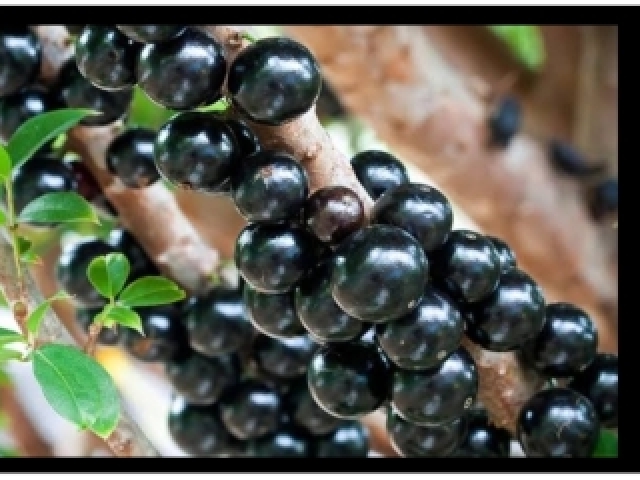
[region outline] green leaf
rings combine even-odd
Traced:
[[[11,380],[9,376],[4,369],[0,369],[0,386],[6,386],[10,384]]]
[[[135,330],[144,335],[140,316],[133,310],[127,307],[118,305],[114,305],[109,308],[106,308],[104,312],[100,316],[102,321],[107,321],[107,323],[116,323],[128,328]]]
[[[48,299],[43,302],[34,309],[28,317],[26,322],[27,330],[35,336],[38,331],[45,314],[47,310],[55,300],[69,299],[71,298],[67,293],[63,291],[59,291]]]
[[[185,298],[186,293],[174,283],[166,278],[157,276],[148,276],[136,280],[126,287],[119,297],[119,303],[125,306],[132,307],[142,307],[167,304],[181,300]]]
[[[89,265],[87,269],[87,276],[92,284],[100,294],[107,298],[112,299],[121,291],[124,286],[130,271],[130,266],[126,256],[120,253],[113,253],[103,256],[94,258]]]
[[[114,384],[107,371],[92,358],[74,347],[55,344],[46,344],[33,352],[33,371],[47,401],[58,414],[83,429],[87,428],[102,438],[108,437],[113,431],[118,423],[120,412],[120,400]]]
[[[223,97],[214,103],[206,106],[197,108],[198,111],[203,112],[223,112],[227,110],[231,105],[227,99]]]
[[[0,181],[4,182],[10,175],[12,167],[11,163],[11,159],[8,152],[2,144],[0,144]]]
[[[618,457],[618,436],[609,430],[601,429],[599,438],[596,447],[592,456],[595,457]]]
[[[14,168],[22,164],[26,161],[37,151],[48,142],[73,127],[85,117],[97,113],[93,111],[85,109],[58,109],[33,117],[28,120],[17,129],[12,136],[7,147],[8,152],[12,160]]]
[[[20,458],[20,454],[17,449],[11,448],[0,447],[0,458]]]
[[[5,226],[7,222],[7,220],[5,212],[1,209],[0,210],[0,227]]]
[[[33,223],[54,223],[85,222],[98,223],[98,219],[90,204],[83,198],[79,195],[73,192],[57,192],[43,195],[33,200],[25,206],[18,217],[18,222]]]
[[[130,108],[128,119],[129,126],[143,127],[155,130],[162,126],[175,112],[164,108],[150,99],[140,87],[136,86],[134,89],[133,99]]]
[[[538,27],[534,25],[492,25],[488,27],[496,36],[502,40],[517,59],[529,69],[535,71],[539,70],[543,66],[545,59],[545,51],[543,39]]]
[[[0,308],[3,307],[8,307],[9,305],[9,303],[7,299],[1,286],[0,287]]]
[[[23,360],[23,355],[21,352],[4,347],[0,345],[0,364],[5,362],[9,360]]]
[[[0,346],[16,342],[25,342],[26,340],[22,334],[18,332],[7,329],[0,327]]]

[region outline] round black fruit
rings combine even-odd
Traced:
[[[569,384],[568,387],[580,393],[590,400],[596,411],[600,420],[602,426],[606,428],[618,428],[618,360],[617,356],[610,354],[599,353],[588,367],[583,371],[575,376]]]
[[[521,111],[519,102],[513,97],[507,96],[498,101],[489,119],[489,125],[492,143],[502,147],[506,147],[514,136],[518,133],[521,121]]]
[[[409,176],[403,164],[394,156],[387,152],[374,150],[367,150],[356,154],[351,160],[351,165],[355,174],[359,181],[374,201],[378,199],[389,188],[409,182]]]
[[[319,66],[312,54],[306,47],[290,39],[281,37],[269,37],[257,41],[240,52],[231,65],[229,71],[227,84],[234,106],[243,114],[255,122],[270,125],[281,125],[290,121],[305,113],[313,106],[319,95],[322,85],[322,79]]]
[[[98,345],[112,346],[116,346],[120,344],[124,337],[124,327],[117,325],[115,325],[111,328],[102,327],[98,336],[97,341]],[[85,333],[89,334],[89,328],[97,314],[98,314],[103,310],[99,308],[88,309],[82,308],[76,310],[76,320]]]
[[[272,434],[250,441],[247,449],[250,457],[279,458],[306,458],[312,456],[313,446],[313,439],[303,430],[290,427],[285,427]]]
[[[290,390],[285,397],[285,408],[288,412],[293,423],[305,429],[311,434],[317,436],[326,435],[334,431],[343,421],[320,408],[310,393],[306,376],[293,382]]]
[[[252,288],[267,293],[285,293],[291,291],[295,285],[316,262],[316,254],[319,250],[313,237],[305,231],[299,228],[286,225],[256,224],[250,224],[241,231],[236,241],[234,256],[236,266],[244,279]]]
[[[220,117],[205,112],[190,112],[181,114],[167,122],[157,133],[154,150],[155,163],[158,171],[170,182],[184,188],[216,193],[229,178],[234,162],[238,159],[236,140],[231,130]]]
[[[481,409],[473,409],[467,413],[468,423],[468,430],[463,442],[453,456],[460,457],[483,458],[506,458],[510,456],[510,450],[511,436],[509,431],[503,428],[498,427],[490,423],[488,415],[486,411]]]
[[[138,54],[141,47],[112,26],[100,25],[86,25],[77,38],[75,44],[75,58],[79,71],[93,84],[99,88],[106,90],[117,90],[133,88],[136,83],[136,76],[135,71]]]
[[[605,168],[603,163],[594,164],[590,162],[583,154],[570,144],[558,139],[551,139],[549,146],[549,156],[552,166],[562,173],[571,176],[579,178],[589,177],[603,172]]]
[[[391,376],[390,366],[377,347],[358,342],[352,342],[344,345],[339,344],[320,348],[314,355],[309,365],[307,376],[309,389],[311,394],[319,406],[332,415],[344,419],[356,419],[374,411],[387,400],[389,391]]]
[[[151,130],[142,128],[131,128],[115,137],[108,147],[106,153],[106,163],[110,172],[117,177],[129,188],[144,188],[149,186],[160,178],[158,171],[154,162],[154,144],[157,134]]]
[[[316,344],[307,336],[303,335],[291,338],[283,339],[278,339],[265,335],[258,335],[253,342],[251,354],[259,368],[265,372],[279,379],[287,380],[306,375],[307,367],[316,348]]]
[[[336,245],[365,225],[364,208],[360,199],[354,191],[344,186],[329,186],[317,190],[306,200],[303,211],[304,223],[307,229],[321,242]]]
[[[231,179],[234,202],[240,213],[250,222],[276,222],[294,218],[302,207],[309,191],[308,180],[305,170],[295,158],[284,152],[268,150],[262,150],[243,159],[239,166],[234,170]]]
[[[381,196],[376,200],[372,214],[372,223],[390,225],[403,229],[419,241],[426,253],[430,252],[441,246],[444,242],[451,229],[453,221],[453,210],[448,200],[439,190],[426,185],[415,183],[408,183],[391,187]]]
[[[410,235],[399,228],[385,225],[373,225],[362,229],[345,240],[336,251],[333,261],[331,282],[333,299],[348,314],[365,322],[382,323],[397,319],[406,314],[416,307],[422,295],[428,279],[429,265],[427,258],[420,244]]]
[[[428,285],[422,298],[414,310],[397,320],[386,324],[377,324],[376,329],[376,340],[391,361],[400,368],[412,370],[424,370],[434,368],[459,346],[464,333],[465,324],[463,316],[455,304],[449,297],[432,286]]]
[[[413,371],[396,369],[393,374],[391,401],[395,411],[406,420],[417,425],[440,425],[450,422],[456,418],[463,416],[475,401],[478,391],[478,372],[472,357],[463,347],[459,347],[434,369],[423,371]]]
[[[587,313],[572,304],[564,303],[554,303],[546,306],[545,311],[545,320],[542,329],[535,337],[524,344],[521,351],[524,361],[542,373],[554,377],[570,377],[578,374],[592,362],[596,355],[598,340],[597,330]]]
[[[43,87],[37,86],[32,86],[21,90],[11,95],[0,98],[0,139],[7,142],[16,130],[27,120],[57,107],[55,100]]]
[[[368,456],[369,450],[369,434],[365,427],[359,422],[355,421],[344,421],[332,432],[324,436],[315,439],[315,457],[350,458],[363,458]]]
[[[597,220],[603,219],[606,215],[616,213],[618,210],[618,178],[611,177],[600,181],[589,188],[587,195],[589,207],[593,217]]]
[[[431,254],[431,273],[435,283],[443,288],[457,300],[466,303],[474,303],[486,298],[497,286],[501,271],[500,258],[496,249],[490,240],[478,233],[466,230],[452,230],[443,245]]]
[[[594,450],[598,439],[600,427],[597,414],[592,404],[588,399],[576,392],[565,388],[556,387],[539,392],[529,399],[520,412],[517,421],[517,436],[524,452],[529,457],[590,457]]]
[[[182,34],[166,42],[145,45],[139,56],[137,67],[137,76],[139,85],[149,97],[157,103],[169,109],[178,110],[187,110],[213,103],[220,97],[227,67],[223,47],[214,39],[201,32],[189,29]]]
[[[495,248],[498,255],[501,269],[503,273],[507,271],[517,267],[517,263],[515,254],[508,244],[502,240],[496,237],[487,235],[486,238],[492,243]]]
[[[142,308],[136,309],[141,319],[143,335],[133,330],[128,329],[125,341],[126,348],[137,359],[144,362],[167,362],[183,354],[188,348],[187,334],[180,320],[180,312],[176,307],[170,305]]]
[[[2,26],[0,30],[0,98],[14,94],[35,80],[39,72],[42,55],[41,45],[36,35],[25,26],[17,27]]]
[[[143,43],[160,43],[170,40],[184,32],[186,27],[182,25],[117,25],[116,27],[122,32],[130,38],[135,41]]]
[[[386,426],[391,445],[398,454],[404,457],[444,457],[451,456],[461,444],[467,432],[467,417],[463,416],[446,423],[435,426],[420,426],[408,422],[390,408],[389,409]]]
[[[528,341],[534,338],[543,327],[545,319],[545,302],[541,289],[527,274],[517,269],[513,269],[502,274],[497,288],[485,299],[479,303],[470,307],[466,312],[467,328],[467,336],[476,343],[489,350],[496,351],[506,351],[517,350]]]
[[[256,329],[265,335],[275,338],[283,339],[296,337],[302,335],[305,331],[297,315],[294,304],[294,297],[292,293],[274,294],[264,293],[245,285],[243,292],[243,299],[246,306],[248,318]]]
[[[261,150],[261,144],[255,132],[249,127],[245,121],[231,117],[226,119],[226,123],[234,135],[238,148],[238,155],[241,160],[248,156]]]

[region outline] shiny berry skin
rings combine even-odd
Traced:
[[[506,458],[510,456],[510,451],[511,435],[509,431],[503,428],[498,427],[490,423],[487,412],[480,409],[473,409],[467,413],[468,423],[468,431],[462,443],[453,456],[458,457],[485,458]]]
[[[137,67],[138,84],[152,100],[168,109],[179,110],[187,110],[213,103],[220,97],[227,67],[227,63],[222,46],[213,38],[194,30],[187,30],[181,35],[162,43],[145,45],[139,56]]]
[[[157,135],[151,130],[140,128],[129,129],[115,137],[109,145],[106,152],[105,159],[109,172],[116,176],[129,188],[144,188],[151,185],[160,178],[159,174],[154,162],[154,143]]]
[[[422,246],[425,252],[429,253],[442,245],[450,231],[453,223],[453,213],[451,205],[448,200],[439,190],[426,185],[415,183],[406,183],[389,188],[376,200],[372,214],[372,223],[391,225],[402,229],[413,236]]]
[[[208,456],[228,453],[229,447],[234,444],[233,439],[220,420],[216,406],[200,406],[188,404],[183,397],[175,397],[171,402],[168,424],[170,436],[177,445],[188,454],[198,456]]]
[[[421,245],[410,235],[399,228],[385,225],[373,225],[362,229],[345,240],[336,251],[332,267],[332,295],[337,304],[348,314],[365,322],[382,323],[397,319],[414,309],[422,295],[428,279],[429,263]]]
[[[543,374],[557,378],[574,376],[587,367],[595,358],[598,344],[598,334],[595,326],[586,312],[571,304],[565,303],[555,303],[545,306],[545,320],[542,329],[537,335],[522,346],[521,352],[523,360]]]
[[[316,262],[316,255],[318,251],[315,240],[310,234],[299,228],[286,225],[256,224],[250,224],[241,231],[236,241],[234,256],[236,267],[248,285],[257,290],[267,293],[285,293],[292,290],[295,285]]]
[[[489,239],[478,233],[467,230],[452,230],[443,245],[430,255],[431,265],[431,274],[436,284],[440,286],[455,299],[465,303],[477,302],[488,296],[496,287],[500,278],[501,267],[498,252]]]
[[[501,269],[503,273],[517,267],[517,260],[515,254],[508,244],[499,238],[487,235],[486,238],[492,243],[495,248],[498,255]]]
[[[233,118],[226,118],[226,124],[231,130],[236,140],[239,158],[243,159],[252,154],[261,150],[261,144],[255,132],[249,127],[245,121]]]
[[[492,143],[502,147],[506,147],[514,136],[517,134],[521,123],[521,110],[519,102],[513,97],[507,96],[498,101],[489,119],[489,126]]]
[[[112,123],[120,119],[127,113],[133,97],[133,90],[106,91],[95,86],[81,74],[77,67],[75,60],[72,58],[61,68],[58,78],[56,89],[59,101],[67,108],[79,108],[95,110],[102,113],[95,115],[88,115],[79,124],[87,126],[104,126]]]
[[[86,200],[89,202],[96,200],[103,195],[101,188],[85,164],[81,161],[73,161],[68,164],[73,173],[77,186],[76,192]]]
[[[431,370],[423,371],[412,371],[396,369],[393,374],[391,401],[396,412],[406,420],[417,425],[439,425],[450,422],[456,418],[464,415],[466,411],[475,401],[478,391],[478,373],[475,363],[470,355],[463,347],[459,347],[439,365]]]
[[[517,437],[527,457],[590,457],[594,451],[599,435],[600,426],[597,414],[594,407],[588,399],[578,393],[566,388],[554,387],[539,392],[529,399],[520,412],[517,421]]]
[[[89,281],[86,272],[89,264],[95,257],[117,252],[114,248],[101,240],[94,238],[88,238],[64,247],[58,261],[56,268],[56,277],[59,287],[72,296],[76,303],[86,308],[99,307],[103,306],[106,302],[105,298],[101,296]]]
[[[298,317],[295,309],[293,293],[274,294],[261,292],[245,285],[243,292],[243,298],[246,308],[248,317],[253,327],[265,335],[280,339],[293,338],[304,334],[305,330]]]
[[[310,394],[306,376],[293,382],[290,390],[284,398],[285,403],[285,407],[288,412],[292,422],[303,428],[311,434],[317,436],[326,435],[330,433],[343,423],[343,420],[331,415],[321,408],[318,405]]]
[[[277,432],[282,408],[282,400],[276,392],[261,382],[250,379],[246,379],[227,390],[219,401],[221,418],[228,431],[239,440],[249,440]]]
[[[231,183],[235,205],[241,214],[250,222],[276,222],[294,218],[302,207],[309,192],[308,179],[304,169],[295,158],[284,152],[268,150],[262,150],[243,159],[231,176]]]
[[[43,88],[38,86],[31,86],[23,89],[11,95],[0,98],[0,139],[8,141],[13,134],[25,121],[38,115],[54,109],[58,107],[52,95]]]
[[[464,333],[464,318],[453,301],[449,297],[432,286],[428,285],[422,298],[415,309],[406,315],[392,322],[376,325],[376,340],[389,359],[398,367],[411,370],[423,370],[433,368],[439,364],[451,353],[458,348]]]
[[[98,336],[97,341],[98,345],[112,346],[116,346],[120,344],[124,337],[123,333],[124,331],[124,327],[117,325],[111,328],[102,327]],[[96,308],[94,309],[78,309],[76,312],[76,320],[84,332],[88,334],[90,325],[93,323],[95,316],[101,312],[102,308]]]
[[[205,112],[187,112],[169,120],[157,133],[154,150],[155,163],[158,170],[168,181],[182,188],[192,189],[207,192],[216,192],[230,176],[232,167],[237,159],[237,147],[235,137],[230,129],[220,117]]]
[[[343,345],[338,344],[320,348],[314,355],[309,365],[307,375],[309,391],[319,406],[332,415],[344,419],[356,419],[374,411],[384,403],[388,398],[391,376],[389,364],[377,347],[359,342],[354,342]]]
[[[39,72],[42,58],[42,50],[40,42],[36,35],[26,27],[12,27],[2,26],[0,30],[0,98],[14,94],[35,80]]]
[[[161,43],[172,39],[184,32],[187,26],[179,25],[115,25],[119,30],[133,40],[142,43]]]
[[[364,226],[365,222],[364,208],[360,199],[354,191],[344,186],[328,186],[317,190],[306,200],[303,212],[305,226],[319,241],[330,244],[337,244]]]
[[[597,220],[600,220],[608,214],[616,213],[618,210],[618,178],[607,178],[590,187],[588,193],[588,204],[593,217]]]
[[[206,356],[226,355],[237,351],[249,343],[253,335],[253,329],[247,315],[241,292],[234,289],[216,287],[206,294],[196,298],[188,308],[184,318],[184,322],[188,333],[190,346],[196,351]]]
[[[173,389],[190,403],[196,405],[210,405],[218,401],[224,390],[234,385],[241,377],[241,367],[237,359],[230,356],[220,356],[209,358],[192,351],[185,355],[174,358],[166,364],[166,372],[167,378]]]
[[[596,411],[600,420],[602,426],[606,428],[618,428],[618,360],[617,356],[610,354],[599,353],[588,367],[573,378],[567,387],[580,393],[590,400]]]
[[[545,319],[545,301],[540,287],[525,273],[518,269],[513,269],[501,275],[498,287],[486,298],[481,302],[472,306],[466,311],[467,329],[466,335],[474,342],[491,351],[510,351],[519,349],[528,341],[534,338],[543,327]]]
[[[117,90],[133,88],[136,83],[136,77],[135,70],[138,56],[141,45],[137,44],[112,26],[94,25],[86,25],[75,41],[75,57],[78,68],[82,75],[97,87],[106,90]]]
[[[351,458],[363,458],[368,456],[369,448],[369,434],[365,427],[359,422],[353,421],[345,421],[332,432],[329,434],[315,439],[315,457]]]
[[[552,166],[561,173],[571,176],[579,178],[589,177],[603,172],[605,168],[603,164],[591,164],[583,154],[570,144],[558,139],[552,139],[549,145],[549,158]]]
[[[181,321],[179,310],[172,305],[164,306],[149,307],[136,309],[141,319],[144,336],[134,330],[128,329],[125,344],[128,351],[137,359],[144,362],[168,362],[184,352],[188,347],[187,333]]]
[[[311,339],[305,335],[284,339],[278,339],[270,337],[266,335],[258,335],[253,342],[251,355],[261,369],[274,377],[281,379],[291,379],[305,375],[310,360],[317,347]]]
[[[336,303],[331,294],[330,276],[331,270],[328,262],[324,262],[317,266],[296,286],[294,299],[295,309],[302,325],[314,338],[323,343],[334,342],[344,342],[352,340],[362,333],[364,326],[362,322],[344,312]]]
[[[311,457],[313,446],[313,440],[307,433],[300,429],[293,428],[287,426],[270,435],[253,440],[249,444],[247,448],[250,457],[267,458],[306,458]]]
[[[386,427],[392,447],[401,457],[446,457],[452,455],[463,441],[467,431],[467,417],[463,416],[437,426],[419,426],[406,421],[390,408],[387,417]]]
[[[16,212],[20,212],[28,203],[43,195],[51,193],[67,192],[71,192],[75,190],[77,186],[73,173],[69,166],[58,159],[45,155],[40,154],[36,156],[20,166],[13,174],[14,191],[14,203]]]
[[[230,66],[227,82],[228,89],[235,107],[244,115],[254,122],[269,125],[281,125],[291,121],[305,113],[313,106],[319,95],[322,85],[322,79],[319,66],[312,54],[306,47],[290,39],[282,37],[262,38],[241,51]]]
[[[404,166],[396,157],[389,153],[383,151],[373,150],[368,150],[357,153],[351,160],[351,165],[356,176],[359,181],[370,196],[375,201],[387,190],[392,187],[403,184],[409,183],[409,176]]]

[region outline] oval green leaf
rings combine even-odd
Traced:
[[[112,323],[116,323],[125,327],[130,328],[144,335],[140,315],[130,308],[118,305],[114,305],[107,310],[104,315],[104,319],[109,319]]]
[[[27,341],[21,333],[4,328],[0,327],[0,346],[5,345],[10,343],[21,342]]]
[[[5,212],[1,209],[0,210],[0,227],[5,226],[7,221]]]
[[[120,253],[114,253],[94,258],[89,265],[87,269],[87,275],[89,280],[99,293],[106,298],[113,299],[123,288],[130,271],[130,266],[126,256]]]
[[[28,317],[26,322],[27,330],[35,336],[37,336],[38,331],[45,314],[48,309],[54,301],[64,299],[68,299],[72,298],[64,291],[59,291],[53,296],[46,300],[33,310]]]
[[[11,159],[9,155],[4,146],[0,143],[0,181],[4,182],[10,175],[12,166],[11,163]]]
[[[99,223],[98,219],[90,204],[83,198],[79,195],[73,192],[57,192],[43,195],[33,200],[25,206],[18,217],[18,222],[29,223],[60,223],[83,222]]]
[[[33,352],[33,373],[47,401],[58,414],[83,429],[88,429],[102,438],[107,438],[114,430],[120,417],[120,398],[113,382],[107,371],[92,358],[74,347],[55,344],[46,344]]]
[[[29,119],[16,130],[12,136],[7,146],[7,150],[11,158],[14,167],[21,165],[26,161],[45,144],[73,127],[85,117],[98,113],[91,110],[83,109],[58,109],[34,117]]]
[[[520,62],[529,69],[533,71],[539,70],[543,66],[545,59],[545,51],[544,42],[538,26],[534,25],[492,25],[488,27],[496,36],[502,40],[519,62]]]
[[[148,276],[136,280],[126,287],[119,297],[119,303],[128,307],[143,307],[167,304],[175,302],[184,299],[186,295],[184,291],[178,287],[175,283],[163,277],[155,276]]]

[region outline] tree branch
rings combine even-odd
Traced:
[[[10,386],[0,386],[0,402],[1,412],[7,415],[9,419],[9,429],[12,438],[15,442],[21,454],[30,457],[50,457],[54,456],[51,446],[44,440],[40,434],[34,427],[29,417],[24,411],[20,403],[15,397],[14,392]]]

